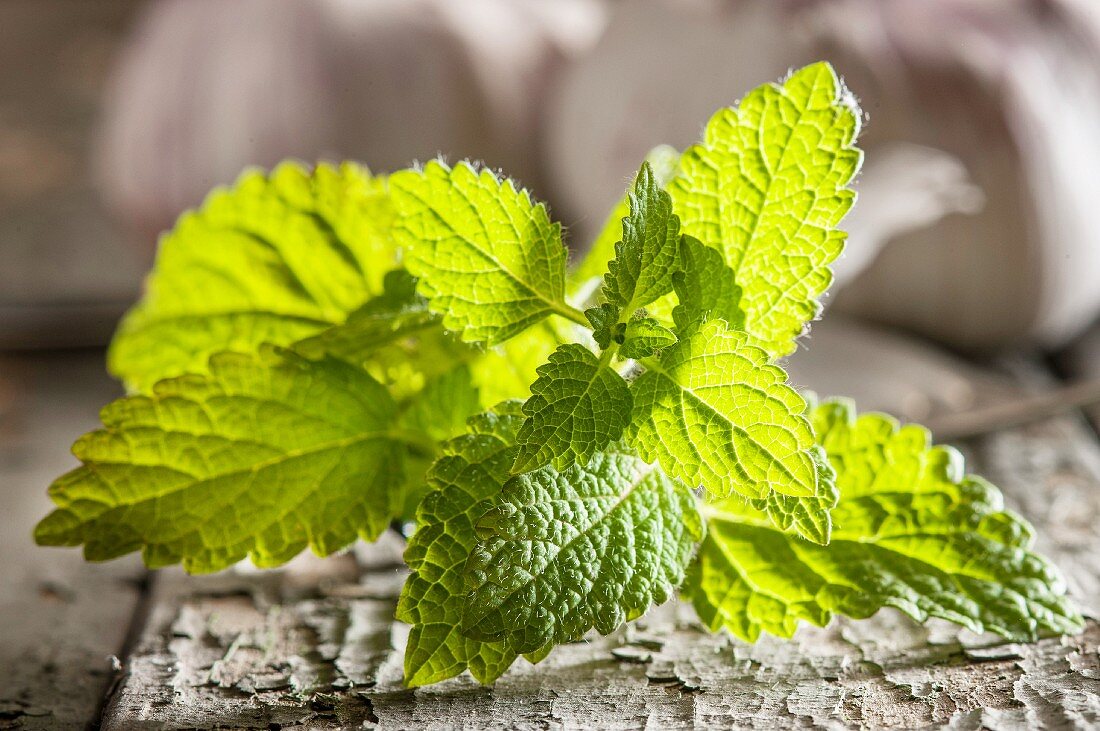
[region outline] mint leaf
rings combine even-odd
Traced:
[[[404,470],[404,506],[400,516],[402,520],[412,520],[422,497],[429,490],[425,475],[437,455],[437,450],[425,448],[428,444],[445,441],[465,432],[469,418],[482,409],[479,390],[473,381],[469,365],[463,364],[430,379],[416,395],[403,404],[398,421],[399,426],[419,442],[409,445]]]
[[[415,293],[415,279],[404,270],[396,269],[387,273],[383,281],[383,292],[350,313],[345,322],[329,328],[293,344],[293,349],[308,358],[333,357],[361,366],[372,358],[376,352],[392,344],[404,341],[439,324],[439,318],[429,311],[426,301]]]
[[[315,359],[330,356],[362,368],[388,387],[396,398],[403,399],[417,392],[431,379],[449,371],[456,364],[474,359],[479,354],[444,331],[439,317],[429,311],[426,300],[415,293],[415,281],[405,270],[393,270],[385,276],[383,293],[371,299],[350,314],[346,321],[292,344],[292,349],[308,358]]]
[[[805,501],[805,510],[819,513],[831,488],[819,476],[812,428],[804,415],[806,403],[786,382],[786,373],[770,363],[766,352],[752,344],[746,332],[730,330],[719,320],[710,321],[665,351],[659,361],[645,360],[646,371],[633,383],[634,409],[627,437],[646,461],[657,461],[670,474],[722,498],[735,493],[746,499],[762,500],[774,493]],[[821,530],[803,534],[812,540],[819,538]],[[827,521],[827,515],[817,515],[818,521]]]
[[[484,538],[470,558],[468,570],[476,587],[466,601],[462,627],[466,636],[487,641],[502,641],[510,650],[523,653],[537,652],[548,644],[575,640],[593,627],[604,634],[645,613],[652,604],[666,601],[679,585],[696,541],[702,536],[702,525],[691,491],[626,450],[615,448],[596,454],[586,467],[575,465],[561,472],[549,467],[512,478],[476,527]]]
[[[563,335],[546,320],[495,348],[482,349],[463,343],[442,328],[441,318],[429,310],[425,299],[415,293],[415,279],[402,269],[387,273],[385,293],[372,299],[350,315],[346,322],[292,345],[295,350],[313,359],[326,355],[336,357],[363,368],[388,387],[396,399],[431,400],[431,394],[415,395],[431,381],[463,365],[469,368],[474,388],[481,392],[481,409],[507,399],[527,397],[536,369],[563,340]]]
[[[484,642],[462,636],[459,630],[467,588],[464,573],[468,557],[478,542],[473,523],[487,510],[483,501],[496,496],[509,475],[515,457],[514,436],[522,420],[517,402],[499,406],[495,411],[469,419],[469,432],[444,444],[443,454],[426,475],[430,490],[417,511],[417,527],[404,554],[410,570],[398,604],[397,619],[412,625],[405,655],[405,682],[410,688],[437,682],[469,670],[481,683],[491,682],[513,663],[517,654],[497,642]]]
[[[420,171],[404,171],[391,176],[390,189],[397,216],[394,231],[395,240],[406,250],[408,270],[419,279],[418,289],[426,296],[433,310],[443,315],[444,326],[457,332],[465,342],[502,343],[554,312],[573,319],[579,318],[564,301],[566,250],[562,242],[560,224],[550,222],[545,206],[533,203],[525,190],[517,189],[511,180],[501,180],[488,170],[477,171],[465,161],[451,168],[439,161],[431,161]]]
[[[554,643],[550,642],[538,650],[528,653],[524,653],[523,657],[534,666],[547,658],[554,647]]]
[[[474,383],[469,365],[461,364],[431,379],[409,404],[400,417],[400,423],[406,429],[423,434],[436,441],[445,441],[464,432],[469,418],[481,410],[479,390]]]
[[[635,317],[626,322],[619,321],[619,310],[608,302],[585,311],[585,315],[593,325],[593,338],[602,349],[607,350],[614,343],[620,346],[619,355],[624,358],[638,358],[645,357],[678,341],[676,334],[652,317]]]
[[[584,346],[574,343],[560,346],[537,371],[539,376],[531,387],[532,395],[523,405],[523,412],[527,417],[517,437],[518,451],[513,472],[524,472],[553,462],[561,467],[576,462],[583,465],[598,451],[620,438],[629,421],[632,403],[630,391],[622,377],[610,367],[609,359],[599,359]]]
[[[83,545],[87,560],[106,560],[140,549],[147,566],[158,567],[180,562],[190,572],[214,572],[249,556],[258,566],[273,566],[287,561],[307,546],[320,556],[334,552],[360,536],[370,541],[383,531],[400,509],[405,442],[393,423],[397,408],[383,387],[362,371],[333,360],[312,362],[291,353],[266,350],[257,355],[225,353],[211,357],[208,375],[184,376],[159,382],[151,394],[118,400],[102,410],[103,429],[83,436],[73,448],[83,465],[58,479],[49,490],[57,508],[38,525],[34,537],[42,545]]]
[[[650,356],[657,351],[670,346],[678,341],[676,335],[653,318],[645,317],[632,319],[624,325],[622,336],[622,346],[619,352],[622,357],[636,359]]]
[[[486,349],[470,362],[474,382],[481,393],[482,406],[486,408],[506,400],[527,398],[530,394],[530,386],[537,376],[537,368],[546,362],[552,352],[561,344],[567,341],[567,337],[554,320],[544,320],[498,346]]]
[[[845,234],[835,228],[854,202],[854,193],[847,187],[861,165],[862,153],[852,145],[860,127],[859,109],[827,63],[817,63],[795,72],[782,85],[768,84],[751,91],[736,108],[721,109],[708,121],[703,142],[683,152],[679,175],[667,186],[684,232],[721,251],[743,291],[741,303],[747,329],[773,357],[790,354],[806,323],[820,313],[818,298],[833,281],[829,265],[844,247]]]
[[[607,300],[628,316],[636,310],[672,291],[672,275],[677,266],[679,243],[679,220],[672,212],[671,198],[661,188],[650,165],[644,162],[628,197],[630,214],[622,220],[622,239],[615,247],[616,256],[609,264],[609,269],[605,278],[604,291]]]
[[[733,272],[725,263],[721,253],[690,236],[683,236],[680,253],[680,270],[673,277],[674,288],[679,302],[671,314],[678,330],[685,332],[710,319],[723,319],[732,329],[744,329],[745,314],[740,310],[741,288],[737,286]]]
[[[763,498],[747,501],[753,508],[766,514],[774,526],[783,531],[792,531],[816,544],[825,545],[830,542],[832,529],[831,510],[838,503],[839,493],[836,484],[836,474],[820,446],[809,449],[818,477],[818,489],[815,495],[797,497],[774,491]]]
[[[226,350],[253,351],[263,342],[286,345],[344,321],[347,315],[382,290],[382,276],[397,264],[389,233],[392,214],[384,178],[372,178],[367,170],[348,163],[337,167],[319,165],[313,172],[296,163],[284,163],[268,174],[253,171],[243,174],[232,188],[215,190],[198,210],[186,213],[160,243],[156,266],[142,299],[123,319],[108,355],[109,369],[133,390],[145,391],[162,378],[205,371],[210,354]]]
[[[978,632],[991,631],[1019,641],[1033,639],[1043,630],[1070,633],[1082,630],[1082,620],[1065,596],[1065,581],[1048,561],[1029,550],[1033,531],[1021,518],[1003,509],[1000,491],[980,478],[964,475],[961,455],[949,447],[931,447],[928,431],[916,425],[901,427],[891,418],[877,414],[856,415],[847,402],[826,402],[812,411],[816,433],[836,471],[841,498],[833,512],[835,528],[829,546],[816,546],[775,530],[763,515],[739,501],[730,500],[707,506],[708,533],[684,588],[702,619],[712,630],[724,627],[740,638],[754,642],[762,631],[789,638],[801,620],[824,626],[834,613],[864,619],[883,607],[892,606],[920,621],[938,616]]]
[[[625,324],[619,323],[619,308],[610,303],[603,303],[597,306],[585,310],[584,315],[593,328],[592,336],[596,343],[603,349],[607,349],[613,341],[621,342],[625,329]]]
[[[575,294],[589,287],[606,273],[610,262],[615,256],[616,244],[623,239],[623,220],[630,215],[629,190],[612,210],[600,232],[590,247],[588,252],[570,275],[570,291]],[[647,154],[645,162],[651,167],[657,184],[663,188],[675,176],[678,166],[680,153],[670,146],[662,145],[653,149]]]

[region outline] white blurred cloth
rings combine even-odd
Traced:
[[[594,49],[563,71],[545,127],[553,196],[579,239],[586,240],[647,149],[662,141],[681,148],[697,139],[703,120],[718,106],[732,103],[748,89],[817,58],[830,60],[859,99],[868,119],[860,144],[866,151],[866,167],[856,186],[861,196],[845,226],[852,232],[846,257],[837,264],[840,291],[833,299],[834,307],[962,347],[989,348],[1026,344],[1055,347],[1080,333],[1100,312],[1100,229],[1092,221],[1100,180],[1100,4],[1086,0],[723,0],[639,0],[615,5],[605,34]]]
[[[649,148],[664,142],[682,148],[696,140],[707,116],[753,87],[817,58],[833,61],[869,117],[861,143],[868,155],[856,187],[861,197],[845,226],[851,233],[848,252],[836,265],[839,289],[830,306],[961,347],[1057,346],[1078,334],[1100,312],[1100,228],[1092,222],[1100,181],[1100,8],[1093,0],[540,0],[243,0],[162,0],[151,5],[118,65],[99,146],[100,178],[114,209],[150,240],[214,185],[232,181],[245,165],[270,166],[284,157],[357,159],[382,172],[435,156],[471,157],[503,169],[551,201],[575,248],[584,249]]]

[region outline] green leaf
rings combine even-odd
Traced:
[[[42,545],[80,545],[88,560],[107,560],[140,549],[147,566],[160,567],[181,561],[188,572],[214,572],[248,556],[259,566],[280,565],[308,546],[319,555],[328,555],[360,536],[370,541],[386,528],[401,507],[404,440],[392,424],[397,409],[384,388],[365,373],[333,359],[313,363],[293,354],[268,349],[253,355],[225,353],[211,357],[208,375],[184,376],[159,382],[150,395],[120,399],[102,410],[103,429],[80,438],[72,450],[83,465],[58,479],[49,490],[57,508],[37,526],[36,539]]]
[[[442,314],[445,327],[458,333],[465,342],[502,343],[554,312],[571,318],[575,317],[564,298],[566,250],[562,242],[560,224],[550,222],[545,206],[533,203],[527,193],[507,179],[502,181],[487,169],[479,173],[465,161],[451,168],[439,161],[431,161],[420,171],[403,171],[390,177],[390,190],[398,216],[394,229],[395,240],[406,250],[408,270],[419,278],[418,289],[426,296],[433,310]]]
[[[842,251],[846,235],[835,228],[854,202],[854,193],[847,187],[859,168],[863,154],[852,145],[860,127],[860,110],[827,63],[817,63],[795,72],[782,85],[770,84],[759,87],[744,98],[737,109],[727,108],[716,113],[707,124],[703,142],[688,149],[681,158],[679,175],[667,186],[684,232],[721,251],[743,291],[741,301],[747,329],[772,356],[791,354],[805,325],[820,313],[818,298],[833,281],[829,265]]]
[[[295,350],[311,358],[329,355],[363,368],[389,388],[396,399],[428,398],[416,395],[433,380],[449,373],[458,366],[465,365],[470,369],[473,385],[481,394],[481,409],[508,399],[528,397],[537,369],[565,338],[551,321],[543,321],[497,347],[483,349],[463,343],[442,328],[441,318],[428,310],[426,300],[414,292],[415,281],[405,270],[394,270],[387,275],[385,292],[371,300],[350,315],[348,321],[292,345]]]
[[[677,342],[677,337],[673,332],[652,318],[646,317],[632,319],[624,325],[622,336],[622,344],[619,353],[622,357],[636,359],[650,356],[657,351],[670,346]]]
[[[584,315],[591,325],[593,330],[592,335],[596,343],[603,349],[607,349],[613,340],[621,339],[625,325],[619,322],[619,309],[611,303],[604,303],[584,310]]]
[[[695,543],[702,537],[702,524],[691,490],[623,448],[614,448],[596,454],[587,466],[574,465],[561,473],[550,466],[512,478],[477,526],[483,538],[472,555],[467,569],[476,587],[466,601],[462,627],[466,636],[489,641],[502,641],[512,652],[533,653],[549,644],[575,640],[593,627],[605,635],[671,597],[681,582]]]
[[[714,319],[663,352],[661,360],[645,359],[646,372],[633,383],[634,409],[627,437],[647,461],[656,461],[672,475],[722,498],[734,493],[751,500],[767,500],[774,492],[803,502],[805,511],[819,512],[827,503],[831,488],[818,472],[813,433],[805,414],[806,402],[786,381],[785,371],[769,363],[767,353],[750,343],[750,337],[742,331],[729,330],[723,322]],[[802,533],[813,541],[820,538],[821,530]],[[816,515],[818,522],[828,521],[827,515]]]
[[[146,391],[157,381],[180,374],[203,372],[212,353],[228,350],[252,352],[263,342],[286,345],[339,323],[372,296],[381,292],[383,274],[397,265],[389,231],[393,216],[384,181],[349,163],[336,167],[321,164],[312,172],[296,163],[283,163],[268,175],[255,171],[244,173],[232,188],[213,191],[199,210],[186,213],[160,243],[156,267],[148,280],[144,296],[122,321],[108,354],[109,369],[135,390]]]
[[[479,391],[473,381],[469,365],[462,364],[431,379],[410,403],[399,420],[404,428],[421,433],[436,441],[445,441],[465,431],[468,419],[481,410]]]
[[[753,508],[766,514],[774,526],[784,531],[791,531],[817,544],[826,545],[831,541],[832,524],[831,513],[839,498],[839,491],[836,485],[836,474],[820,446],[809,449],[818,477],[818,490],[815,495],[795,497],[774,491],[763,498],[748,501]]]
[[[532,395],[522,407],[527,418],[517,436],[518,452],[513,472],[525,472],[552,462],[563,467],[575,461],[583,465],[597,452],[620,438],[629,421],[632,402],[629,387],[622,377],[610,366],[609,359],[599,359],[584,346],[574,343],[559,346],[546,363],[537,369],[539,377],[531,387]]]
[[[335,357],[355,365],[362,365],[372,358],[377,351],[392,344],[401,342],[423,331],[439,325],[440,319],[429,311],[426,301],[415,294],[415,279],[404,270],[397,269],[387,273],[383,285],[383,292],[368,301],[349,315],[344,323],[329,328],[293,344],[293,349],[308,358]]]
[[[616,245],[623,237],[623,220],[630,215],[629,189],[612,210],[599,234],[590,247],[587,254],[570,274],[570,292],[575,295],[583,290],[595,291],[592,282],[598,282],[608,270],[610,261],[614,258]],[[648,153],[645,161],[652,169],[658,185],[662,187],[666,186],[676,173],[680,155],[676,149],[666,145],[662,145],[655,148]]]
[[[604,286],[604,294],[609,302],[616,306],[627,317],[637,309],[672,291],[672,274],[677,268],[679,244],[679,220],[672,212],[671,198],[661,188],[650,165],[644,162],[636,179],[633,191],[628,195],[630,214],[622,220],[622,239],[615,247],[616,256],[610,263]]]
[[[709,319],[722,319],[734,330],[744,330],[745,318],[740,308],[741,288],[737,286],[733,272],[725,263],[720,252],[702,244],[699,240],[689,236],[683,236],[680,253],[681,269],[673,277],[674,287],[679,303],[671,314],[678,330],[685,333]]]
[[[492,682],[512,664],[518,654],[495,642],[484,642],[462,636],[459,631],[464,602],[468,589],[464,575],[467,559],[478,542],[473,522],[487,510],[484,501],[497,495],[508,476],[515,457],[514,438],[522,420],[517,402],[501,405],[496,411],[470,419],[468,433],[444,444],[443,454],[430,470],[427,478],[431,489],[417,510],[417,527],[404,554],[410,570],[397,609],[398,619],[412,625],[405,654],[405,683],[411,687],[437,682],[469,670],[482,683]]]
[[[395,398],[404,399],[421,390],[428,381],[449,371],[456,365],[476,358],[479,353],[443,330],[440,318],[429,311],[425,300],[414,293],[415,280],[405,270],[393,270],[386,275],[383,293],[373,298],[349,315],[346,321],[292,344],[290,348],[309,358],[334,357],[364,369],[390,389]]]
[[[465,432],[469,418],[482,409],[479,390],[473,382],[469,364],[462,364],[427,381],[426,385],[406,403],[398,421],[402,428],[417,438],[417,444],[409,445],[405,471],[404,506],[401,515],[402,520],[412,520],[422,497],[429,490],[425,475],[437,455],[436,450],[425,448],[429,443],[445,441]]]
[[[569,340],[554,320],[544,320],[501,345],[486,349],[470,363],[474,382],[481,393],[483,409],[510,399],[526,399],[530,394],[530,386],[537,376],[537,368],[546,362],[552,352],[561,344]]]
[[[536,665],[546,659],[554,647],[554,643],[549,642],[538,650],[534,651],[535,652],[524,653],[523,657],[532,665]]]
[[[895,420],[877,413],[856,417],[848,402],[826,402],[812,412],[816,433],[836,471],[841,500],[833,511],[834,531],[829,546],[816,546],[775,530],[763,515],[737,500],[707,506],[709,531],[684,587],[703,621],[713,629],[724,627],[743,639],[755,642],[761,631],[790,638],[801,619],[822,626],[836,613],[864,619],[884,607],[894,607],[920,621],[938,616],[978,632],[991,631],[1013,639],[1032,640],[1043,630],[1070,634],[1082,630],[1082,620],[1065,595],[1065,581],[1047,560],[1029,550],[1033,531],[1021,518],[1003,509],[1000,491],[980,478],[964,475],[962,456],[950,447],[931,447],[929,431],[915,425],[899,427]]]

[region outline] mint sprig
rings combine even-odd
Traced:
[[[140,551],[150,567],[181,563],[191,572],[217,571],[247,557],[260,566],[277,566],[307,547],[324,556],[359,538],[371,540],[395,521],[415,521],[405,556],[410,571],[397,613],[411,628],[404,669],[410,687],[437,682],[469,670],[480,682],[493,682],[520,656],[537,663],[557,645],[594,630],[606,634],[680,592],[692,601],[705,625],[753,641],[763,632],[789,637],[803,620],[821,625],[836,613],[860,618],[891,605],[920,620],[935,616],[1021,640],[1083,626],[1056,568],[1030,549],[1030,526],[1003,508],[997,488],[963,472],[955,451],[930,445],[927,432],[880,415],[858,416],[842,401],[812,407],[789,383],[780,362],[819,310],[845,235],[836,227],[855,198],[848,185],[859,168],[859,110],[829,65],[822,62],[750,92],[738,107],[718,111],[707,125],[704,139],[681,155],[666,147],[651,153],[587,257],[569,272],[561,228],[542,205],[509,179],[465,162],[452,166],[436,161],[383,178],[356,167],[282,165],[269,174],[248,172],[230,189],[217,191],[166,235],[146,295],[125,318],[109,352],[110,367],[134,393],[103,410],[103,428],[80,438],[73,451],[83,464],[50,486],[56,508],[35,529],[39,544],[82,546],[89,561]]]

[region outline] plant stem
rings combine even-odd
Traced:
[[[599,365],[601,368],[610,364],[614,355],[619,348],[619,343],[612,341],[608,348],[604,349],[601,353],[599,361]]]
[[[553,311],[560,316],[573,322],[587,329],[591,330],[591,325],[580,310],[566,303],[564,303],[555,307]]]

